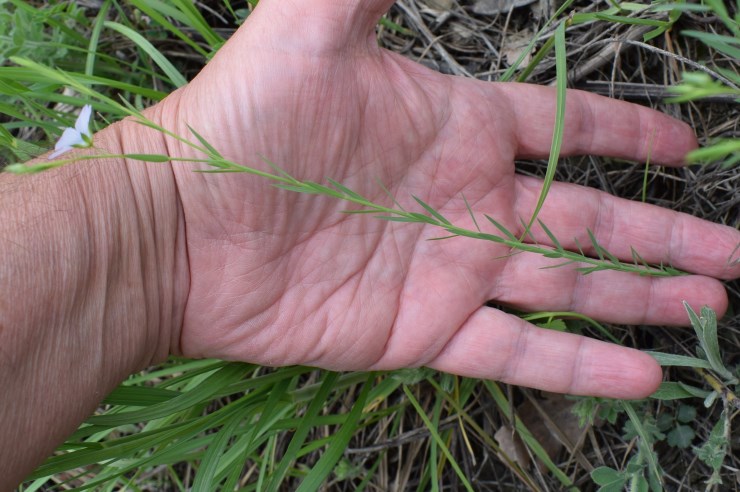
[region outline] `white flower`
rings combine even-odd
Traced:
[[[85,105],[81,110],[73,128],[66,128],[55,146],[54,151],[47,159],[53,159],[74,148],[86,148],[92,146],[92,137],[90,129],[90,121],[92,113],[92,109],[91,105]]]

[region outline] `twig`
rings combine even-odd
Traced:
[[[401,8],[422,34],[449,66],[453,73],[457,75],[473,78],[473,76],[452,57],[445,49],[442,45],[437,42],[440,38],[434,35],[425,24],[417,7],[412,3],[401,0],[396,5]]]
[[[675,59],[693,68],[706,73],[730,87],[737,90],[740,90],[738,86],[728,79],[720,74],[706,67],[687,58],[675,54],[640,41],[610,38],[605,40],[595,41],[592,44],[621,43],[628,44],[644,48],[649,51]]]
[[[569,71],[567,79],[571,82],[577,82],[589,74],[611,61],[616,54],[620,54],[625,48],[625,41],[629,41],[639,39],[647,32],[655,28],[653,26],[635,26],[628,30],[617,44],[608,40],[608,44],[597,53],[582,64],[580,64]],[[592,45],[600,41],[592,41]]]
[[[575,88],[602,95],[613,96],[625,99],[656,101],[676,96],[670,92],[670,86],[655,84],[651,84],[624,82],[617,82],[595,81],[588,80],[583,83],[576,85]],[[719,94],[710,96],[703,97],[701,102],[714,103],[723,103],[727,104],[732,103],[737,100],[737,96],[730,94]]]

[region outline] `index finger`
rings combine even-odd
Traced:
[[[567,90],[565,121],[562,155],[595,155],[619,158],[643,162],[647,160],[660,164],[676,166],[683,164],[686,153],[698,146],[692,129],[684,123],[652,109],[577,90]],[[501,84],[496,87],[504,91],[513,105],[519,157],[541,158],[549,155],[556,115],[556,94],[554,88],[524,84]]]

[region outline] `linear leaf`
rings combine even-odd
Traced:
[[[140,34],[132,29],[119,23],[111,21],[105,21],[104,26],[118,32],[128,38],[148,55],[151,59],[167,76],[175,87],[182,87],[187,84],[187,80],[161,52],[149,41]]]
[[[549,229],[539,218],[538,222],[540,226],[549,238],[552,243],[556,248],[559,251],[564,251],[564,249],[552,232]]]
[[[177,397],[162,403],[153,405],[145,409],[117,414],[91,416],[86,422],[90,424],[114,426],[137,423],[163,417],[191,407],[198,403],[205,401],[214,395],[222,388],[242,378],[247,372],[251,370],[251,366],[237,363],[233,363],[225,366],[209,376],[195,388],[182,394]]]
[[[170,162],[170,157],[165,155],[157,154],[125,154],[125,157],[129,159],[155,163]]]
[[[462,197],[463,199],[469,214],[478,232],[482,232],[477,221],[473,212],[466,198],[463,193]]]
[[[242,423],[242,414],[236,414],[232,416],[218,432],[215,438],[208,447],[203,457],[199,468],[193,483],[193,490],[200,491],[212,491],[218,490],[218,483],[214,479],[222,455],[228,443],[241,423]]]
[[[186,125],[190,131],[198,140],[213,156],[223,159],[223,156],[203,137],[195,130],[189,125]]]
[[[330,184],[346,195],[357,200],[364,201],[368,201],[367,199],[359,194],[340,183],[330,178],[327,180]]]
[[[448,220],[432,207],[416,196],[412,196],[415,201],[419,204],[429,213],[435,218],[439,221],[447,225],[452,225]]]
[[[339,374],[334,372],[326,372],[319,390],[314,396],[294,432],[291,440],[269,482],[266,487],[267,492],[276,492],[280,490],[281,484],[290,466],[296,458],[304,443],[311,429],[315,424],[315,420],[325,405],[329,395],[333,390]]]
[[[324,453],[297,489],[298,492],[305,492],[318,490],[325,479],[331,472],[343,454],[352,437],[357,430],[359,421],[362,416],[366,401],[369,393],[372,387],[372,381],[375,377],[373,373],[370,373],[362,389],[353,404],[353,406],[348,415],[340,430],[332,435],[330,442],[329,447]]]
[[[488,215],[486,213],[485,218],[490,222],[503,234],[512,241],[519,242],[519,239],[515,236],[507,229],[504,226]]]
[[[450,463],[465,489],[471,492],[474,490],[468,480],[466,476],[462,471],[442,438],[419,403],[409,389],[407,385],[403,385],[403,390],[409,400],[419,416],[429,431],[434,441]]]
[[[379,215],[375,218],[382,220],[393,222],[415,223],[419,221],[413,218],[402,216],[393,216]]]
[[[556,111],[553,134],[547,168],[541,191],[534,211],[531,218],[529,219],[527,229],[531,227],[537,218],[547,196],[556,172],[558,161],[563,140],[565,120],[565,109],[567,89],[567,66],[566,57],[565,34],[566,22],[564,21],[558,25],[554,35],[556,64],[556,90],[557,94],[556,105]]]
[[[157,387],[141,386],[129,386],[121,385],[115,389],[104,399],[104,403],[110,405],[122,405],[143,407],[165,402],[183,394],[180,392]]]

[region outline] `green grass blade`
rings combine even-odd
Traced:
[[[520,54],[516,60],[503,74],[499,80],[503,82],[510,81],[527,55],[532,51],[537,41],[544,32],[549,29],[550,25],[569,8],[573,4],[575,0],[566,0],[546,23],[542,27],[538,33],[533,37],[529,44]]]
[[[130,3],[150,17],[155,23],[163,27],[188,45],[194,50],[205,58],[208,58],[209,53],[200,46],[199,44],[192,40],[190,36],[177,27],[166,18],[169,17],[182,23],[187,25],[188,21],[187,17],[181,12],[167,3],[156,0],[130,0]]]
[[[335,384],[339,378],[339,374],[334,372],[325,372],[324,378],[319,389],[314,396],[311,401],[295,431],[291,440],[277,468],[272,475],[270,481],[265,488],[269,492],[279,492],[281,484],[290,466],[294,461],[298,455],[311,429],[316,425],[315,420],[326,404],[329,394],[334,390]]]
[[[438,447],[446,457],[453,469],[456,473],[462,484],[468,492],[473,492],[473,489],[465,474],[463,473],[452,454],[437,430],[432,423],[419,403],[409,389],[407,385],[403,385],[403,390],[412,405],[415,409],[418,415],[429,431],[433,439]]]
[[[246,373],[251,370],[251,366],[237,363],[227,365],[208,377],[194,389],[168,401],[154,405],[139,411],[134,411],[113,415],[102,415],[90,417],[86,422],[93,425],[104,425],[113,426],[136,423],[163,417],[191,407],[198,403],[206,401],[228,385],[243,378]]]
[[[111,107],[113,113],[120,114],[114,108],[120,106],[117,102],[89,88],[93,85],[100,85],[140,95],[146,98],[158,101],[164,98],[168,93],[108,78],[96,76],[87,76],[83,74],[71,73],[47,67],[26,58],[18,57],[11,57],[10,60],[21,67],[0,67],[0,77],[26,82],[57,83],[71,86],[80,92],[83,96],[96,97],[102,102],[107,102]],[[35,94],[35,97],[46,96],[46,94]]]
[[[365,403],[372,387],[372,382],[375,376],[372,372],[368,377],[361,391],[353,403],[353,406],[340,430],[333,435],[330,445],[313,468],[302,482],[296,492],[307,492],[319,489],[324,480],[331,472],[336,464],[342,456],[353,435],[357,430],[358,424],[363,414]]]
[[[209,151],[211,157],[215,157],[223,160],[223,156],[218,152],[218,150],[214,147],[203,137],[188,124],[188,128],[191,133],[196,137],[203,147]]]
[[[557,91],[556,112],[555,123],[551,147],[547,168],[542,189],[535,208],[526,228],[529,229],[534,224],[543,205],[548,193],[555,175],[563,139],[565,119],[565,111],[567,80],[566,50],[565,43],[565,34],[566,22],[561,22],[555,33],[556,75],[557,79],[556,84]]]
[[[680,33],[683,35],[693,37],[700,40],[705,44],[736,60],[740,58],[740,38],[737,39],[727,36],[702,32],[698,31],[687,30]]]
[[[556,250],[561,252],[565,250],[564,249],[560,243],[551,231],[546,226],[542,221],[538,219],[538,222],[540,226],[553,244],[556,249]]]
[[[104,399],[103,403],[110,405],[122,405],[140,407],[150,406],[168,401],[181,395],[181,392],[169,390],[160,387],[138,386],[129,386],[121,385],[115,389]]]
[[[216,437],[207,449],[202,459],[200,467],[193,483],[193,490],[200,491],[213,491],[218,490],[218,483],[214,479],[220,460],[225,449],[238,427],[243,421],[242,414],[234,414],[229,419],[216,435]]]
[[[345,195],[358,201],[368,201],[367,199],[344,185],[330,178],[327,181],[338,190]]]
[[[482,232],[482,231],[477,221],[470,205],[463,193],[462,197],[466,206],[466,208],[478,232]]]
[[[432,207],[416,196],[412,196],[413,199],[426,210],[426,211],[440,222],[446,225],[453,225],[448,220]]]
[[[132,29],[119,23],[111,21],[105,21],[104,26],[121,34],[128,38],[150,57],[153,62],[165,73],[175,87],[182,87],[187,84],[187,80],[161,52],[150,42],[140,34]]]
[[[519,436],[533,454],[541,460],[552,474],[560,481],[564,488],[568,490],[579,491],[569,477],[562,471],[558,465],[554,463],[548,453],[530,431],[524,424],[519,417],[515,416],[513,424]],[[497,383],[489,381],[482,382],[496,403],[502,415],[512,415],[512,408],[510,403]]]
[[[221,36],[217,34],[201,14],[195,6],[195,3],[191,0],[169,0],[179,7],[180,11],[182,11],[189,26],[197,30],[200,35],[204,38],[213,51],[217,49],[226,41]]]
[[[86,59],[85,68],[85,75],[92,76],[93,74],[100,36],[105,20],[107,14],[113,0],[106,0],[101,7],[96,17],[90,37]]]
[[[555,37],[550,37],[545,42],[541,48],[537,51],[530,62],[521,73],[517,76],[516,81],[519,82],[525,82],[531,74],[541,62],[550,52],[555,44]]]
[[[490,216],[486,214],[485,218],[492,224],[507,238],[512,241],[518,242],[520,240],[515,236],[505,227],[497,221]]]

